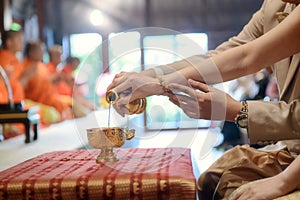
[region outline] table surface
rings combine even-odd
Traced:
[[[116,162],[96,163],[96,158],[101,150],[88,150],[58,151],[44,154],[19,164],[4,171],[0,172],[0,199],[20,199],[24,198],[29,199],[196,199],[196,181],[193,171],[190,149],[184,148],[149,148],[145,149],[135,148],[121,148],[115,150],[120,160]]]

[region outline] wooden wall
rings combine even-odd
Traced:
[[[212,48],[229,37],[239,32],[245,23],[250,19],[252,15],[262,5],[262,0],[100,0],[27,0],[12,0],[17,5],[27,1],[31,2],[34,9],[38,10],[38,14],[42,28],[39,34],[43,34],[42,38],[46,38],[50,36],[45,36],[45,30],[51,30],[54,36],[54,40],[60,40],[63,35],[67,35],[72,33],[93,32],[98,32],[105,36],[111,32],[125,31],[133,28],[144,27],[162,27],[181,32],[206,32],[209,36],[209,47]],[[105,15],[105,24],[97,27],[92,25],[89,20],[89,13],[95,9],[99,9]]]

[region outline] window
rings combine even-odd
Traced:
[[[109,36],[108,48],[109,50],[109,70],[111,74],[116,74],[122,71],[133,72],[140,72],[141,70],[141,59],[140,38],[140,34],[137,32],[129,32],[125,33],[111,33]]]
[[[98,34],[81,34],[71,35],[70,39],[71,55],[81,58],[82,64],[78,72],[77,81],[87,81],[89,87],[88,98],[95,98],[97,95],[97,102],[102,101],[107,87],[114,75],[122,71],[133,72],[139,72],[145,69],[173,62],[197,54],[205,53],[207,49],[207,35],[203,33],[172,34],[166,35],[142,35],[137,31],[131,32],[111,33],[108,37],[107,49],[103,48],[102,43],[102,37]],[[130,116],[131,122],[131,127],[138,129],[144,128],[144,124],[147,130],[183,128],[191,128],[208,127],[210,122],[205,120],[201,120],[191,119],[185,115],[181,109],[171,103],[166,97],[160,96],[147,97],[147,107],[145,113],[135,116]],[[109,73],[104,73],[102,57],[102,51],[108,51],[108,59]]]
[[[152,36],[148,36],[144,37],[143,43],[145,58],[144,62],[145,64],[145,69],[169,63],[194,55],[204,53],[207,49],[207,35],[202,33],[193,33],[189,34],[170,35]],[[203,120],[192,119],[185,115],[184,112],[175,105],[169,101],[167,97],[161,96],[153,96],[147,98],[146,119],[146,128],[150,130],[163,129],[207,127],[209,126],[209,121]]]
[[[96,82],[97,77],[101,74],[103,65],[102,58],[102,36],[96,33],[86,33],[84,34],[74,34],[70,36],[70,48],[71,56],[77,57],[80,59],[81,63],[75,73],[75,80],[79,87],[75,87],[89,100],[94,100],[96,106],[98,103],[98,98],[95,92]]]

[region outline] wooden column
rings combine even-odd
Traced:
[[[0,0],[0,26],[1,36],[5,30],[9,30],[10,27],[12,22],[12,17],[10,9],[10,4],[9,0]]]
[[[0,22],[0,26],[1,36],[3,34],[4,30],[4,0],[0,0],[0,20],[1,18]]]
[[[108,36],[109,38],[108,34],[104,34],[106,35],[102,35],[102,59],[103,63],[102,70],[103,73],[109,72],[109,45]]]
[[[44,29],[45,21],[45,17],[43,13],[45,13],[44,10],[44,0],[35,0],[36,9],[36,13],[38,18],[38,25],[39,35],[39,39],[43,42],[47,42],[45,41],[46,37],[45,39]]]

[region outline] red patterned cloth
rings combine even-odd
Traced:
[[[196,180],[193,174],[190,149],[180,148],[121,149],[115,149],[120,160],[114,163],[109,162],[103,163],[96,163],[96,158],[101,150],[89,150],[61,151],[44,154],[22,163],[6,170],[0,172],[0,199],[68,199],[72,200],[79,199],[181,199],[196,199]]]

